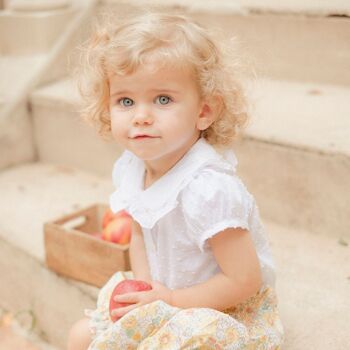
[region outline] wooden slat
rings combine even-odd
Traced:
[[[91,232],[95,232],[97,228],[101,231],[101,227],[97,227],[97,223],[101,224],[101,219],[97,214],[105,212],[97,205],[65,216],[52,222],[49,222],[44,225],[44,231],[46,255],[46,263],[49,268],[62,275],[100,287],[104,285],[109,278],[117,271],[126,271],[130,270],[129,254],[128,253],[129,245],[119,245],[97,239],[88,233],[80,230],[83,229]],[[61,224],[80,216],[86,216],[88,222],[83,227],[72,229],[65,229]]]

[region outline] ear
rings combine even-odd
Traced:
[[[211,124],[218,118],[223,107],[223,105],[222,98],[218,96],[212,96],[203,100],[201,109],[197,122],[197,129],[202,131],[205,130],[210,127]]]

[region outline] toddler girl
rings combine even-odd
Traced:
[[[225,60],[223,53],[213,41],[205,29],[184,16],[152,13],[137,17],[119,26],[107,26],[89,41],[85,55],[83,93],[87,103],[84,113],[98,127],[102,135],[110,134],[125,150],[114,166],[112,175],[116,191],[110,196],[110,205],[113,211],[125,210],[133,217],[133,229],[130,250],[132,273],[127,277],[145,281],[152,285],[152,290],[121,295],[115,300],[129,305],[114,310],[114,315],[121,318],[113,324],[109,314],[109,302],[114,286],[126,276],[118,271],[99,292],[96,310],[86,310],[87,317],[74,325],[69,336],[69,350],[100,349],[279,349],[283,338],[283,332],[277,309],[274,287],[274,267],[269,247],[254,199],[236,174],[236,160],[231,143],[247,119],[245,99],[237,77]]]

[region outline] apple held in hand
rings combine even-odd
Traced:
[[[130,304],[116,302],[114,299],[115,296],[132,292],[147,291],[152,289],[151,285],[146,282],[138,280],[126,279],[117,284],[112,293],[109,306],[109,310],[110,316],[113,322],[117,321],[119,318],[115,316],[112,316],[112,311],[117,308],[122,307],[129,305]]]
[[[111,242],[123,245],[129,243],[131,238],[131,233],[132,219],[130,215],[124,210],[122,210],[114,214],[109,208],[105,213],[102,220],[102,239]]]

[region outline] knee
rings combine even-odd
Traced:
[[[91,342],[91,334],[89,328],[89,319],[85,318],[78,321],[71,327],[68,338],[68,343],[67,350],[87,350]]]

